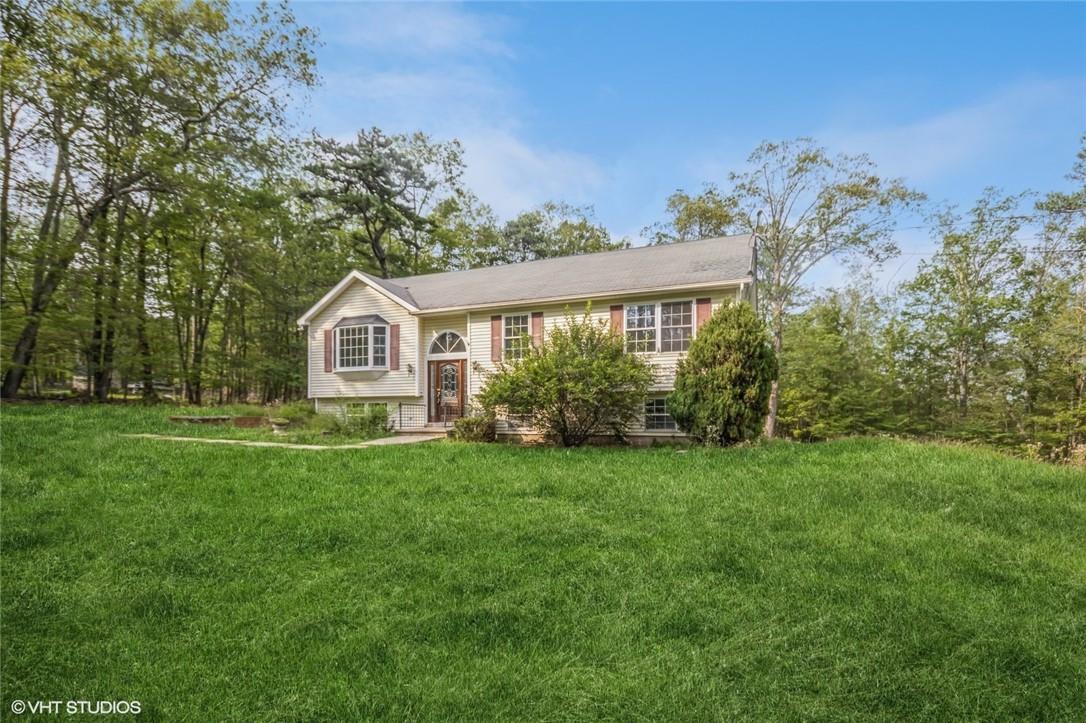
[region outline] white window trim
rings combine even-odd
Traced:
[[[656,396],[646,399],[645,407],[650,402],[663,401],[665,408],[665,414],[671,421],[671,427],[649,427],[648,415],[643,406],[642,423],[642,427],[643,431],[651,433],[664,433],[673,434],[679,431],[677,424],[674,419],[667,410],[667,396]]]
[[[512,337],[506,337],[506,319],[512,317],[526,317],[528,318],[526,335],[531,336],[532,311],[520,311],[518,312],[503,313],[502,318],[502,359],[506,357],[507,350],[506,345],[506,341]],[[522,358],[524,354],[523,354],[514,358]]]
[[[361,324],[348,326],[335,327],[333,337],[333,357],[334,363],[333,368],[334,372],[375,371],[381,371],[388,370],[389,346],[389,325],[383,324]],[[340,330],[359,328],[367,328],[367,358],[369,363],[365,366],[339,367],[340,353]],[[383,328],[385,332],[385,363],[381,365],[374,365],[373,360],[374,351],[373,330],[377,327]]]
[[[688,298],[679,298],[675,299],[663,299],[654,301],[628,302],[623,305],[623,339],[625,344],[627,340],[627,307],[651,305],[655,307],[654,317],[655,325],[655,346],[653,350],[627,353],[644,354],[686,354],[686,351],[671,351],[665,352],[661,351],[662,325],[662,305],[673,303],[689,303],[691,307],[691,344],[697,335],[697,308],[696,299]]]

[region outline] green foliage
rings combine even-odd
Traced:
[[[111,381],[126,386],[142,377],[152,398],[176,376],[184,377],[191,401],[198,401],[208,344],[216,329],[207,316],[221,306],[231,273],[250,278],[249,269],[239,269],[238,258],[255,256],[252,243],[243,255],[235,238],[261,238],[253,218],[267,216],[267,205],[251,201],[249,178],[258,174],[279,129],[289,86],[312,83],[311,31],[295,26],[288,9],[259,6],[242,13],[222,3],[28,3],[19,27],[28,34],[6,50],[16,51],[34,83],[7,85],[1,100],[21,107],[15,125],[2,124],[5,146],[19,149],[17,155],[56,159],[52,168],[16,158],[12,201],[14,230],[4,217],[4,299],[20,288],[21,304],[5,308],[5,373],[29,370],[33,387],[68,382],[76,354],[98,399],[108,399]],[[42,184],[45,206],[18,190]],[[74,164],[76,184],[53,185],[49,178],[64,178]],[[148,318],[147,306],[164,307],[159,319]],[[11,394],[20,381],[14,373],[7,376]],[[30,234],[30,228],[54,229],[48,234]],[[33,333],[35,322],[43,322],[36,341]]]
[[[780,354],[788,342],[784,337],[787,315],[794,309],[804,289],[804,281],[811,268],[826,259],[865,257],[878,262],[898,253],[891,234],[899,213],[923,201],[924,195],[909,189],[900,179],[881,178],[873,161],[865,155],[832,155],[812,139],[804,138],[781,142],[764,142],[749,156],[746,170],[729,174],[731,190],[728,196],[734,200],[738,228],[758,235],[759,310],[767,317],[775,351]],[[770,437],[775,434],[774,404],[766,424]]]
[[[388,406],[382,403],[352,405],[348,404],[342,417],[338,417],[341,431],[350,434],[368,437],[378,437],[387,434],[390,426]]]
[[[305,166],[314,183],[300,195],[316,205],[325,223],[341,231],[349,240],[353,254],[362,267],[373,270],[384,278],[423,272],[432,251],[432,223],[428,217],[442,198],[460,193],[459,180],[463,170],[462,151],[459,142],[438,143],[421,133],[406,135],[389,135],[377,128],[359,131],[354,142],[346,143],[318,137],[311,143],[312,161]]]
[[[493,442],[496,438],[496,421],[493,414],[485,413],[475,414],[456,419],[453,426],[452,437],[458,440],[468,442]]]
[[[279,406],[275,411],[276,415],[288,419],[293,423],[300,422],[305,422],[315,416],[315,412],[312,401],[306,400],[297,400]]]
[[[431,443],[339,453],[126,439],[120,432],[166,430],[161,407],[12,404],[3,408],[0,516],[4,658],[0,687],[23,699],[79,698],[86,691],[132,690],[150,719],[203,720],[213,701],[216,719],[256,721],[407,719],[436,720],[672,720],[678,717],[701,720],[1083,720],[1086,715],[1086,646],[1080,645],[1086,561],[1086,489],[1083,473],[960,446],[854,439],[811,445],[780,443],[728,449],[558,449]],[[344,693],[347,680],[367,680],[364,696]]]
[[[807,441],[892,429],[894,425],[894,409],[882,363],[883,347],[880,343],[884,318],[881,301],[863,287],[850,287],[842,291],[831,291],[815,300],[805,311],[790,318],[785,330],[792,342],[784,349],[780,358],[780,383],[782,391],[778,418],[781,433],[792,438]]]
[[[679,363],[674,390],[668,398],[668,409],[680,429],[704,444],[724,446],[751,439],[758,435],[767,413],[771,383],[777,376],[777,360],[769,341],[764,324],[747,303],[723,304],[698,331],[687,355]]]
[[[693,196],[680,189],[669,196],[666,203],[667,221],[647,226],[641,235],[658,245],[703,239],[726,235],[737,226],[737,198],[723,195],[715,184],[708,183],[700,194]]]
[[[848,434],[883,432],[950,438],[996,445],[1036,459],[1070,462],[1086,440],[1086,412],[1082,403],[1086,380],[1086,242],[1083,232],[1086,206],[1078,210],[1071,194],[1039,203],[1042,232],[1028,248],[1020,242],[1020,199],[987,192],[965,218],[948,212],[937,216],[939,251],[891,298],[878,299],[862,287],[828,292],[789,320],[788,332],[793,340],[782,355],[780,422],[784,431],[797,439],[821,439]]]
[[[455,268],[471,268],[598,252],[626,248],[629,244],[626,240],[613,241],[606,227],[596,222],[591,207],[575,207],[568,204],[548,202],[536,209],[523,212],[500,226],[489,207],[476,205],[470,198],[466,203],[448,206],[443,217],[444,230],[439,232],[447,238],[452,255],[449,260]]]
[[[922,262],[916,276],[902,287],[902,319],[912,336],[911,343],[932,362],[932,372],[938,383],[951,389],[932,410],[940,423],[952,425],[971,437],[971,427],[996,421],[1003,413],[1004,401],[1000,392],[1012,367],[1009,347],[999,342],[1018,312],[1022,295],[1019,283],[1024,253],[1016,237],[1022,225],[1015,213],[1021,200],[1015,197],[1002,197],[990,188],[965,219],[949,210],[937,216],[940,250],[930,261]]]
[[[529,348],[523,358],[503,361],[495,372],[487,378],[478,402],[491,414],[500,408],[510,413],[525,415],[550,441],[566,446],[578,446],[586,442],[590,436],[608,433],[621,436],[639,416],[653,377],[649,364],[638,355],[626,353],[624,338],[613,333],[608,323],[592,320],[589,308],[581,319],[568,312],[564,323],[548,329],[540,349]]]

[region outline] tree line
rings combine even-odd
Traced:
[[[304,340],[295,327],[296,318],[352,267],[387,277],[517,261],[620,247],[586,209],[551,202],[502,223],[463,186],[462,150],[457,142],[439,142],[421,133],[391,135],[375,128],[360,131],[352,142],[293,134],[286,120],[288,106],[317,82],[313,31],[297,24],[287,5],[259,5],[243,15],[221,0],[138,2],[128,0],[37,2],[3,4],[3,76],[0,85],[0,139],[3,145],[0,227],[0,310],[3,316],[3,397],[82,382],[82,394],[105,401],[120,388],[151,400],[176,386],[188,403],[287,400],[304,395]]]
[[[1086,157],[1084,144],[1068,175],[1074,191],[1007,194],[989,187],[969,210],[935,205],[900,181],[882,179],[866,156],[833,156],[809,139],[761,145],[748,159],[748,170],[731,174],[725,191],[711,184],[696,195],[678,191],[668,199],[668,219],[644,230],[651,243],[672,243],[739,230],[758,234],[760,303],[780,362],[780,375],[771,392],[766,434],[811,440],[850,434],[885,433],[951,438],[1001,445],[1042,459],[1086,461]],[[921,215],[934,248],[929,253],[899,250],[892,239],[906,208]],[[828,260],[854,267],[849,282],[813,296],[808,282],[812,268]],[[903,267],[913,253],[920,257],[915,277],[880,291],[870,271],[891,259]]]
[[[318,82],[312,30],[298,24],[286,4],[238,10],[222,0],[138,2],[131,0],[33,0],[3,4],[3,72],[0,76],[0,297],[3,397],[80,385],[80,394],[104,401],[121,392],[152,400],[175,389],[189,403],[290,400],[305,394],[305,342],[294,320],[352,267],[388,277],[508,263],[625,247],[585,209],[554,201],[502,221],[464,185],[460,143],[368,127],[348,141],[301,134],[289,125],[288,112]],[[1083,443],[1086,163],[1081,154],[1071,176],[1079,190],[1033,198],[987,191],[970,212],[939,208],[899,179],[885,178],[866,156],[833,155],[809,138],[759,145],[744,168],[694,194],[679,190],[668,199],[661,222],[644,229],[648,243],[675,243],[728,233],[756,233],[760,304],[782,371],[771,392],[767,433],[805,439],[867,431],[956,436],[1013,445],[1056,457]],[[827,262],[878,265],[901,256],[892,239],[906,213],[925,213],[935,250],[921,260],[916,277],[880,294],[860,274],[844,288],[811,296],[811,271]]]

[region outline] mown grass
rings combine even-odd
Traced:
[[[1071,720],[1086,718],[1086,475],[975,450],[865,438],[817,445],[780,444],[724,451],[588,449],[572,451],[441,443],[351,451],[301,451],[188,445],[118,436],[147,424],[151,409],[36,405],[2,409],[2,706],[14,699],[137,699],[148,719],[232,720],[439,719],[630,719]]]

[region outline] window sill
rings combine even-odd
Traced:
[[[388,367],[359,367],[357,368],[347,368],[335,369],[333,373],[342,376],[359,379],[375,379],[389,372]]]

